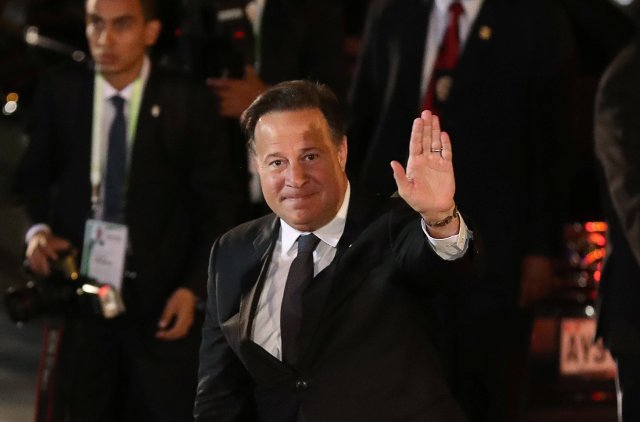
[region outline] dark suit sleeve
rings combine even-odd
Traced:
[[[637,41],[622,52],[614,62],[602,79],[596,100],[595,127],[595,144],[596,154],[602,165],[606,178],[609,194],[617,217],[623,229],[624,235],[638,265],[640,265],[640,120],[637,115],[640,108],[640,85],[638,81],[640,70],[639,42]]]
[[[473,241],[471,234],[468,247],[464,256],[452,261],[445,260],[438,256],[430,245],[426,235],[422,229],[419,215],[406,204],[402,204],[390,212],[388,230],[388,236],[396,263],[405,275],[404,280],[422,290],[427,290],[431,292],[443,290],[454,290],[463,286],[470,281],[478,278],[482,263],[481,249],[478,242]]]
[[[28,146],[17,169],[15,190],[24,204],[28,216],[32,223],[49,223],[50,195],[50,189],[56,178],[56,156],[60,153],[56,137],[57,132],[54,128],[55,115],[51,115],[60,109],[54,105],[55,101],[53,81],[48,72],[40,80],[32,103],[32,107],[28,117],[26,132],[28,141]]]
[[[199,379],[194,409],[195,420],[218,422],[247,420],[252,392],[252,382],[243,365],[230,347],[221,330],[218,313],[216,278],[216,253],[219,244],[217,241],[212,250],[209,271],[207,308],[203,329],[200,356]]]
[[[186,285],[199,295],[204,298],[204,280],[209,251],[214,240],[223,233],[238,223],[240,200],[237,180],[232,176],[229,141],[221,127],[212,97],[203,87],[193,86],[191,97],[194,104],[188,129],[189,133],[184,135],[184,140],[190,142],[188,179],[192,212],[196,227],[196,236],[194,252],[191,258],[190,271],[186,280]]]

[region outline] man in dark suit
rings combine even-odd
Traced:
[[[200,358],[199,383],[194,412],[197,421],[238,421],[242,420],[305,421],[459,421],[466,420],[446,389],[429,335],[430,318],[427,298],[436,290],[452,286],[450,278],[460,278],[470,270],[471,234],[457,212],[453,199],[455,189],[450,140],[440,129],[438,119],[426,110],[414,123],[406,172],[398,162],[391,163],[400,198],[371,197],[350,186],[346,176],[347,144],[337,99],[326,87],[301,80],[279,84],[263,94],[245,111],[242,121],[259,174],[265,198],[274,213],[236,227],[216,241],[212,250],[209,274],[209,294]],[[307,258],[307,280],[299,283],[300,259]],[[306,239],[316,239],[316,248],[305,249]],[[460,271],[455,277],[448,271]]]
[[[543,0],[463,0],[458,3],[456,26],[452,35],[456,40],[455,63],[441,79],[437,64],[451,24],[454,0],[421,0],[397,1],[382,0],[372,3],[359,64],[350,95],[349,139],[351,156],[349,173],[353,181],[382,193],[395,190],[393,180],[384,170],[390,160],[404,160],[409,152],[402,140],[406,137],[411,115],[423,107],[425,97],[432,94],[444,127],[455,141],[458,194],[457,201],[472,217],[483,237],[487,253],[486,271],[480,281],[459,295],[442,297],[443,336],[454,336],[441,344],[443,355],[449,360],[453,391],[472,420],[489,421],[515,420],[523,378],[514,375],[521,372],[528,347],[528,321],[517,307],[521,290],[526,301],[551,279],[552,238],[557,231],[553,221],[550,171],[560,151],[551,117],[553,112],[553,57],[549,13]]]
[[[638,121],[640,106],[640,37],[636,37],[634,41],[615,59],[601,80],[595,108],[595,142],[596,154],[604,170],[607,186],[605,209],[608,225],[607,255],[599,289],[599,307],[598,336],[602,338],[616,360],[618,372],[619,421],[640,421],[640,313],[638,307],[640,300],[640,128]]]
[[[235,223],[236,199],[233,181],[228,181],[227,146],[217,132],[214,106],[206,90],[156,67],[146,58],[145,50],[155,42],[160,27],[150,0],[86,0],[86,32],[95,66],[93,70],[80,65],[58,69],[43,77],[34,104],[29,128],[30,142],[20,168],[19,179],[28,214],[34,225],[27,235],[27,260],[32,270],[39,275],[50,275],[50,263],[66,248],[81,249],[86,218],[100,219],[126,226],[129,233],[122,287],[126,313],[110,321],[81,315],[69,318],[65,327],[56,384],[55,416],[63,420],[93,421],[104,420],[190,421],[196,382],[199,327],[195,310],[198,297],[204,298],[207,255],[214,238]],[[114,154],[119,139],[122,156]],[[111,183],[120,169],[120,183]]]

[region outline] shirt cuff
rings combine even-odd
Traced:
[[[51,233],[51,229],[48,225],[43,223],[39,223],[34,225],[30,227],[25,236],[25,243],[29,243],[33,236],[39,232],[44,231]]]
[[[460,213],[457,214],[460,220],[460,226],[458,234],[442,239],[437,239],[430,236],[426,227],[425,221],[421,218],[421,226],[423,231],[427,237],[429,245],[438,256],[447,261],[452,261],[464,256],[468,248],[469,242],[473,237],[473,232],[469,230],[465,222]]]

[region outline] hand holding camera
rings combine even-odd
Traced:
[[[125,308],[119,291],[110,285],[99,283],[79,273],[76,263],[76,251],[67,240],[56,236],[46,229],[35,234],[28,243],[25,264],[35,277],[23,286],[10,286],[5,295],[5,304],[10,317],[15,322],[21,324],[26,323],[38,316],[57,317],[74,315],[95,316],[105,319],[111,319],[125,312]]]
[[[54,261],[58,261],[62,252],[68,252],[71,247],[70,242],[63,238],[56,236],[48,230],[41,230],[32,236],[28,243],[26,253],[26,262],[33,273],[39,276],[51,276],[50,262]]]

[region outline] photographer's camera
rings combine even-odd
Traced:
[[[124,313],[125,309],[120,292],[114,286],[99,283],[80,274],[77,267],[73,253],[69,250],[62,254],[60,258],[51,264],[51,276],[33,279],[21,286],[12,286],[7,289],[5,296],[5,305],[11,320],[18,324],[24,324],[40,316],[53,317],[88,315],[106,319],[110,319]]]

